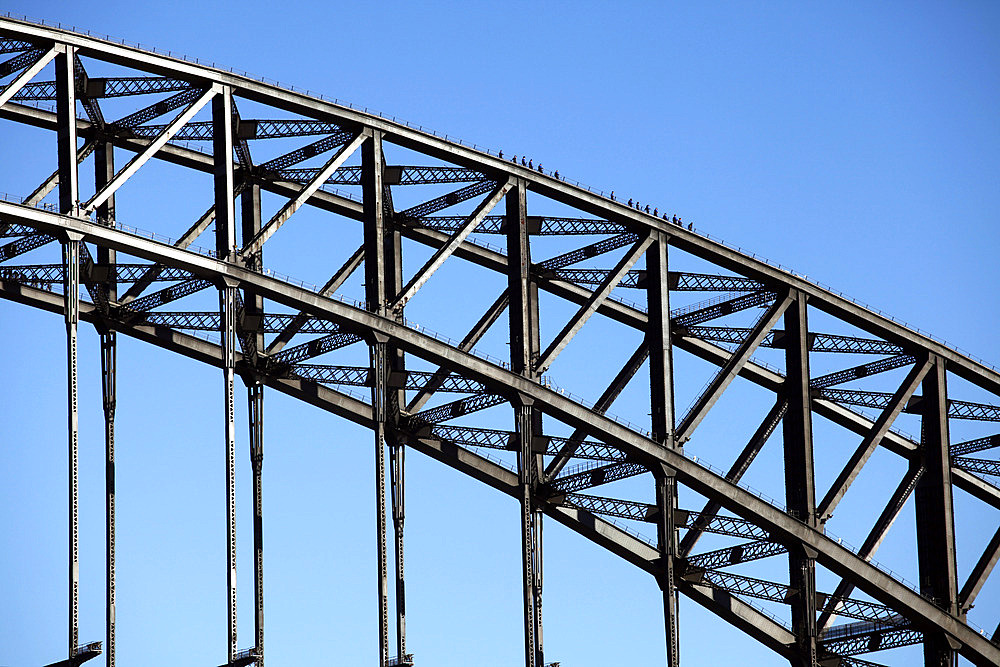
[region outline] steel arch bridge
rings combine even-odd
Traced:
[[[554,174],[374,115],[209,67],[68,31],[0,18],[0,114],[5,132],[19,124],[56,132],[55,170],[31,194],[0,202],[0,297],[64,316],[67,333],[70,495],[68,665],[100,655],[115,663],[115,528],[114,437],[116,336],[125,335],[222,369],[224,378],[229,610],[228,665],[264,663],[262,416],[265,386],[373,430],[377,497],[381,665],[414,663],[406,648],[403,573],[404,451],[414,449],[519,500],[526,666],[543,666],[541,525],[547,516],[651,575],[662,592],[668,665],[679,665],[678,596],[688,597],[795,665],[873,665],[882,650],[922,643],[925,665],[1000,664],[999,630],[988,634],[971,626],[967,615],[1000,556],[1000,529],[960,578],[956,558],[954,488],[1000,510],[999,463],[980,453],[1000,446],[1000,373],[867,308],[634,204],[569,184]],[[79,643],[77,329],[82,319],[100,334],[107,459],[107,635],[104,643]],[[175,241],[129,227],[143,209],[117,211],[138,172],[162,161],[212,183],[203,211]],[[247,385],[254,498],[254,643],[242,650],[235,642],[235,377]],[[863,545],[851,550],[827,533],[837,507],[881,449],[898,458],[900,471],[868,518]],[[699,424],[735,418],[724,396],[744,385],[768,393],[770,409],[750,423],[725,472],[699,460],[712,443],[699,442]],[[305,253],[327,238],[296,227],[303,208],[358,237],[356,248],[339,241],[322,254],[332,276],[321,288],[299,284],[274,272],[267,259],[281,256],[294,271],[287,244]],[[434,293],[491,284],[498,293],[474,295],[480,316],[459,341],[441,337],[403,315]],[[917,588],[875,564],[873,556],[912,495],[915,501]],[[601,386],[576,388],[595,397],[592,403],[569,394],[545,373],[567,360],[610,355],[625,350]],[[783,462],[782,504],[751,492],[740,481],[771,436]],[[818,485],[814,470],[814,416],[840,429],[831,484]],[[617,398],[639,391],[651,422],[640,427],[611,416]],[[747,574],[763,559],[787,561],[787,577],[772,581]],[[704,386],[678,370],[688,358],[712,365]],[[605,349],[579,349],[584,325],[599,329]],[[657,539],[646,541],[628,527],[645,523],[655,526]],[[833,590],[817,591],[817,571],[838,581]],[[702,552],[697,543],[708,533],[723,547]],[[214,249],[193,245],[214,226]],[[390,569],[387,532],[392,519],[395,560]],[[357,301],[345,295],[361,276],[364,288]],[[675,412],[675,396],[693,397],[689,409]],[[404,267],[403,248],[414,252],[419,261]],[[395,600],[395,628],[390,628],[389,599]],[[360,351],[365,364],[342,363]],[[976,435],[957,442],[950,430]],[[909,420],[919,437],[899,429]],[[541,248],[558,250],[537,260]]]

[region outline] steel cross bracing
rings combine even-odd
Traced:
[[[962,654],[980,665],[1000,661],[997,649],[963,620],[997,560],[1000,539],[992,540],[963,587],[934,543],[954,540],[951,485],[1000,508],[1000,490],[979,476],[997,463],[966,456],[997,446],[989,432],[952,445],[946,420],[995,421],[1000,401],[966,400],[947,391],[950,373],[992,396],[1000,395],[1000,375],[952,350],[789,274],[661,220],[549,177],[386,120],[219,71],[53,29],[2,19],[0,51],[15,54],[1,63],[0,117],[52,130],[59,134],[58,169],[20,205],[0,203],[0,235],[0,296],[96,325],[223,368],[228,405],[236,373],[250,389],[256,515],[259,519],[262,389],[269,386],[376,430],[380,495],[391,485],[398,603],[402,600],[403,445],[430,456],[516,498],[521,505],[526,664],[542,666],[542,515],[549,516],[653,575],[663,592],[670,665],[678,661],[676,594],[684,594],[796,665],[840,655],[843,664],[867,664],[849,655],[922,640],[928,665]],[[172,247],[115,228],[114,194],[153,157],[213,176],[215,201]],[[301,205],[362,222],[365,242],[318,293],[278,280],[262,268],[270,235],[293,236]],[[437,270],[459,259],[502,276],[508,287],[460,343],[445,343],[403,320],[402,303],[418,303],[441,282]],[[567,355],[591,315],[601,315],[644,340],[592,409],[539,375]],[[885,448],[927,473],[905,477],[859,554],[852,553],[820,530],[875,448]],[[776,393],[776,405],[724,477],[682,452],[702,445],[694,428],[738,377]],[[868,562],[911,490],[930,511],[918,518],[918,561],[937,572],[918,594]],[[863,441],[827,496],[817,506],[812,478],[810,413],[823,416]],[[736,484],[781,422],[788,511],[747,492]],[[672,356],[689,353],[721,368],[678,428],[674,424]],[[632,428],[605,415],[648,357],[651,424]],[[510,321],[510,362],[494,363],[470,353],[505,310]],[[577,493],[628,477],[654,481],[656,503]],[[540,336],[541,290],[579,309],[553,341]],[[256,594],[255,647],[237,651],[235,597],[230,598],[229,661],[263,661],[263,594]],[[80,202],[78,165],[111,147],[137,156],[117,172],[108,157],[100,158],[93,198]],[[465,182],[472,184],[396,212],[392,187]],[[790,560],[789,584],[720,570],[783,554]],[[389,652],[386,520],[380,515],[380,644],[384,663]],[[880,360],[809,376],[808,353],[877,354]],[[255,139],[314,136],[321,139],[255,165],[250,152]],[[359,341],[369,345],[371,366],[303,363]],[[105,122],[100,98],[153,95],[118,122]],[[485,410],[509,402],[516,410],[513,431],[472,426]],[[363,264],[366,278],[365,309],[331,298]],[[219,309],[156,310],[214,286],[220,290]],[[430,247],[435,256],[414,274],[401,264],[401,238]],[[904,630],[863,628],[838,636],[827,625],[831,614],[878,621]],[[567,247],[548,260],[532,263],[530,245],[536,235],[567,238]],[[891,429],[898,414],[916,415],[927,427],[924,445]],[[657,526],[657,540],[647,542],[601,519],[600,515]],[[694,556],[689,550],[703,531],[744,542]],[[779,623],[753,607],[754,597],[790,603],[791,623]],[[816,593],[811,569],[819,566],[844,580],[829,600]],[[684,252],[716,267],[711,274],[668,270],[667,246],[672,264]],[[685,486],[709,500],[700,514],[676,508],[676,487]],[[260,190],[288,200],[270,224],[261,224]],[[395,166],[384,155],[396,145],[427,158],[427,165]],[[214,223],[217,244],[212,258],[185,250]],[[718,297],[671,308],[667,292],[719,291]],[[784,350],[785,371],[775,371],[754,360],[763,348]],[[608,296],[616,288],[645,290],[646,306],[631,306]],[[806,311],[820,311],[844,326],[829,332],[812,330]],[[397,655],[413,662],[405,648],[404,609],[397,605]],[[543,215],[547,199],[580,211],[577,218]],[[319,187],[328,183],[362,187],[362,202]],[[470,234],[504,235],[506,251],[475,244]],[[339,385],[371,386],[371,404],[335,389]],[[515,464],[497,464],[476,453],[479,449],[506,450]],[[40,256],[56,240],[69,258],[59,265]],[[183,334],[183,330],[220,332],[222,345]],[[58,188],[58,213],[33,207]],[[477,211],[470,216],[434,214],[465,202]],[[258,119],[241,119],[236,106],[252,99]],[[457,401],[428,403],[437,391],[468,394]],[[205,139],[211,150],[193,151],[175,141]],[[259,520],[255,526],[255,571],[263,558]],[[753,328],[741,326],[751,308],[766,313]],[[430,370],[406,370],[402,354],[430,365]],[[855,586],[878,602],[857,601],[842,591]],[[340,164],[360,144],[361,166]],[[908,380],[896,388],[891,370],[908,368]],[[20,103],[55,99],[56,112]],[[235,431],[227,416],[227,450],[232,461]],[[605,236],[584,246],[571,242],[577,235]],[[34,80],[53,62],[56,81]],[[173,282],[165,290],[146,292],[155,281]],[[876,421],[851,406],[882,411]],[[99,77],[108,62],[116,64],[115,76]],[[230,524],[228,573],[235,565]],[[264,312],[264,299],[289,312]],[[5,264],[30,252],[32,264]],[[295,166],[316,157],[327,167]],[[159,125],[146,124],[169,113],[174,119]],[[390,448],[388,481],[382,445]],[[91,301],[75,299],[84,286]],[[117,283],[133,284],[121,296]],[[229,515],[234,505],[230,473]],[[117,265],[114,252],[130,257]]]

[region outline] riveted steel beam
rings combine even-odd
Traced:
[[[921,409],[921,456],[925,470],[915,487],[916,535],[920,592],[947,613],[956,615],[960,612],[955,545],[955,533],[950,466],[947,394],[945,361],[938,357],[931,357],[931,367],[923,378]],[[941,632],[926,632],[924,639],[924,662],[927,667],[953,663],[956,658],[954,642]]]

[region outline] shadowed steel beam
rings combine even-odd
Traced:
[[[364,245],[361,245],[348,259],[344,264],[327,282],[321,289],[319,293],[324,296],[329,296],[335,293],[362,263],[364,259]],[[276,337],[267,347],[266,351],[268,355],[278,352],[297,334],[310,318],[308,314],[300,312],[293,319]]]
[[[504,290],[458,345],[458,350],[469,351],[485,334],[508,306],[508,291]],[[421,409],[438,389],[449,375],[447,370],[439,368],[431,379],[426,385],[410,402],[406,407],[406,412],[411,414]]]
[[[784,392],[788,402],[788,408],[783,421],[784,477],[786,504],[790,516],[815,529],[818,525],[815,512],[815,499],[809,361],[809,350],[806,295],[794,290],[790,295],[792,302],[784,312],[787,341],[785,352],[786,374]],[[800,592],[791,602],[792,629],[796,637],[797,655],[792,661],[794,666],[815,667],[818,658],[816,615],[815,551],[796,545],[790,545],[788,562],[790,586]]]
[[[617,398],[637,372],[649,355],[649,349],[645,339],[636,349],[616,376],[595,403],[593,410],[599,413],[605,412]],[[552,481],[572,458],[585,438],[585,432],[581,429],[576,429],[571,435],[555,457],[549,464],[545,470],[544,478],[545,482]]]
[[[498,185],[476,208],[466,221],[447,243],[441,246],[418,272],[411,279],[402,290],[402,292],[392,305],[392,309],[397,310],[401,309],[463,242],[489,212],[503,199],[513,186],[512,180]]]
[[[964,614],[973,607],[977,596],[1000,558],[1000,529],[998,529],[993,536],[971,572],[959,595],[960,613]]]
[[[368,137],[370,132],[366,129],[358,134],[348,143],[341,148],[326,164],[315,178],[301,189],[298,194],[284,205],[253,238],[243,247],[242,254],[249,254],[257,251],[325,182],[327,178],[351,156]]]
[[[42,53],[35,63],[26,69],[12,81],[8,84],[0,94],[0,107],[7,103],[19,90],[33,78],[50,62],[57,56],[57,48],[53,47],[46,52]]]
[[[119,188],[161,148],[172,138],[177,131],[200,111],[218,92],[215,86],[206,91],[172,122],[141,152],[135,155],[117,175],[88,201],[84,208],[83,213],[89,215]]]
[[[792,297],[786,296],[773,304],[730,358],[726,364],[716,375],[678,427],[676,437],[682,443],[689,439],[696,428],[729,385],[736,377],[762,341],[782,316],[793,301]]]
[[[625,255],[608,275],[600,287],[591,294],[585,303],[563,328],[539,358],[536,369],[537,373],[544,373],[563,349],[596,311],[622,278],[641,257],[653,240],[652,234],[639,240]]]
[[[737,484],[767,440],[784,417],[788,403],[784,397],[779,397],[726,474],[726,480]],[[694,524],[685,535],[680,544],[679,555],[686,558],[698,540],[721,509],[721,505],[717,501],[709,500],[704,507]]]
[[[817,508],[817,514],[821,522],[827,521],[832,515],[835,508],[892,425],[922,381],[931,367],[931,361],[925,361],[914,366],[895,393],[889,405],[882,412],[869,432],[844,467]]]
[[[920,593],[949,614],[958,615],[960,611],[955,546],[955,536],[949,446],[948,407],[945,364],[941,357],[931,356],[932,367],[923,378],[921,409],[922,455],[925,471],[916,484],[915,496],[917,550]],[[943,632],[926,632],[924,639],[924,662],[927,667],[954,663],[957,648]]]

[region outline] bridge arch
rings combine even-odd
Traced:
[[[901,493],[914,490],[939,518],[919,521],[920,561],[929,571],[949,565],[952,484],[996,508],[1000,491],[979,476],[991,463],[948,450],[960,444],[979,452],[994,446],[987,429],[973,446],[948,439],[950,420],[996,421],[996,403],[951,395],[948,386],[972,386],[975,397],[1000,393],[997,371],[804,279],[667,221],[526,167],[380,117],[200,66],[58,30],[5,20],[0,26],[11,72],[0,117],[60,133],[58,204],[48,211],[39,195],[0,204],[4,229],[3,297],[64,315],[75,338],[75,316],[98,325],[110,347],[116,331],[223,368],[230,397],[236,374],[246,379],[256,400],[268,386],[374,429],[393,455],[414,448],[517,498],[523,510],[526,664],[541,664],[539,534],[543,514],[560,522],[653,575],[665,591],[666,617],[674,617],[676,589],[797,664],[839,656],[849,665],[860,641],[877,650],[896,642],[924,641],[929,656],[959,653],[983,665],[997,659],[996,648],[962,619],[961,603],[991,570],[991,543],[963,591],[955,573],[923,580],[919,593],[823,534],[823,524],[878,445],[920,468],[919,480],[899,480]],[[711,471],[693,452],[696,430],[738,376],[775,394],[775,404],[742,456],[751,460],[781,420],[788,510],[735,484],[749,460],[735,461],[729,474]],[[214,203],[175,243],[145,237],[111,206],[152,158],[212,176]],[[303,205],[361,224],[359,249],[348,256],[325,288],[308,289],[277,276],[260,257],[288,232]],[[460,258],[505,287],[506,297],[480,303],[486,314],[462,342],[443,340],[402,316],[403,308]],[[545,375],[595,314],[643,342],[592,407],[572,397]],[[824,497],[813,479],[812,415],[827,419],[863,441]],[[653,417],[649,428],[620,423],[603,413],[639,370],[655,365],[646,399]],[[674,414],[672,358],[684,353],[719,366],[684,414]],[[853,614],[862,624],[823,635],[825,596],[816,593],[817,564],[875,601],[833,592],[839,615]],[[740,541],[723,554],[682,555],[685,537],[703,532],[713,521],[733,524],[720,530]],[[656,481],[656,502],[578,493],[639,474]],[[161,100],[110,123],[99,106],[115,90],[130,98],[130,85]],[[788,584],[736,574],[728,566],[788,553]],[[106,169],[87,197],[75,186],[77,154],[92,145]],[[518,414],[513,430],[446,422],[510,403]],[[822,375],[808,372],[813,354],[879,354],[878,359]],[[471,348],[501,319],[507,319],[510,357],[476,355]],[[358,343],[371,349],[370,367],[305,363]],[[585,234],[599,239],[538,262],[530,253],[544,235],[566,242]],[[322,136],[262,163],[254,158],[255,141]],[[464,184],[403,209],[392,202],[402,185],[437,186]],[[662,538],[651,545],[599,517],[607,515],[652,523]],[[217,309],[167,311],[162,306],[207,291],[220,292]],[[835,386],[905,369],[890,391]],[[902,412],[920,417],[925,443],[888,429]],[[708,500],[708,507],[672,512],[677,484]],[[63,262],[20,264],[14,258],[62,244]],[[335,297],[360,265],[365,275],[363,301]],[[751,604],[760,599],[792,608],[788,628]],[[99,78],[88,70],[99,63],[132,68],[144,76]],[[714,267],[715,272],[671,271],[674,252]],[[671,309],[670,296],[687,291],[727,294]],[[517,453],[513,471],[467,447]],[[422,396],[446,391],[467,396],[423,411]],[[400,256],[404,241],[429,248],[404,272]],[[197,252],[189,244],[215,223],[215,251]],[[393,164],[391,146],[424,156],[431,164]],[[239,104],[266,106],[273,116],[243,120]],[[750,357],[774,349],[785,367],[773,369]],[[320,337],[292,346],[293,327],[310,327]],[[371,387],[373,406],[336,387]],[[544,201],[578,211],[574,217],[544,215]],[[269,221],[262,216],[266,194],[284,198]],[[86,286],[91,298],[78,303],[54,286],[64,280],[71,295]],[[223,334],[218,344],[182,332],[215,329]],[[857,335],[813,329],[814,316]],[[632,304],[611,295],[634,288],[644,303]],[[542,329],[539,312],[554,312],[561,325]],[[738,326],[703,326],[761,311]],[[387,616],[381,625],[383,660],[389,656]],[[586,261],[609,254],[613,269],[597,268]],[[180,141],[208,141],[212,151],[193,150]],[[876,542],[887,527],[884,511],[873,527]],[[230,662],[248,658],[230,641]],[[78,95],[87,117],[68,112]],[[466,202],[459,216],[433,215]],[[37,77],[47,66],[56,69],[52,83]],[[489,234],[502,239],[503,248],[479,240]],[[174,287],[150,289],[152,280],[169,280]],[[136,156],[115,166],[119,150]],[[30,103],[52,99],[55,111]],[[135,294],[117,291],[129,279]]]

